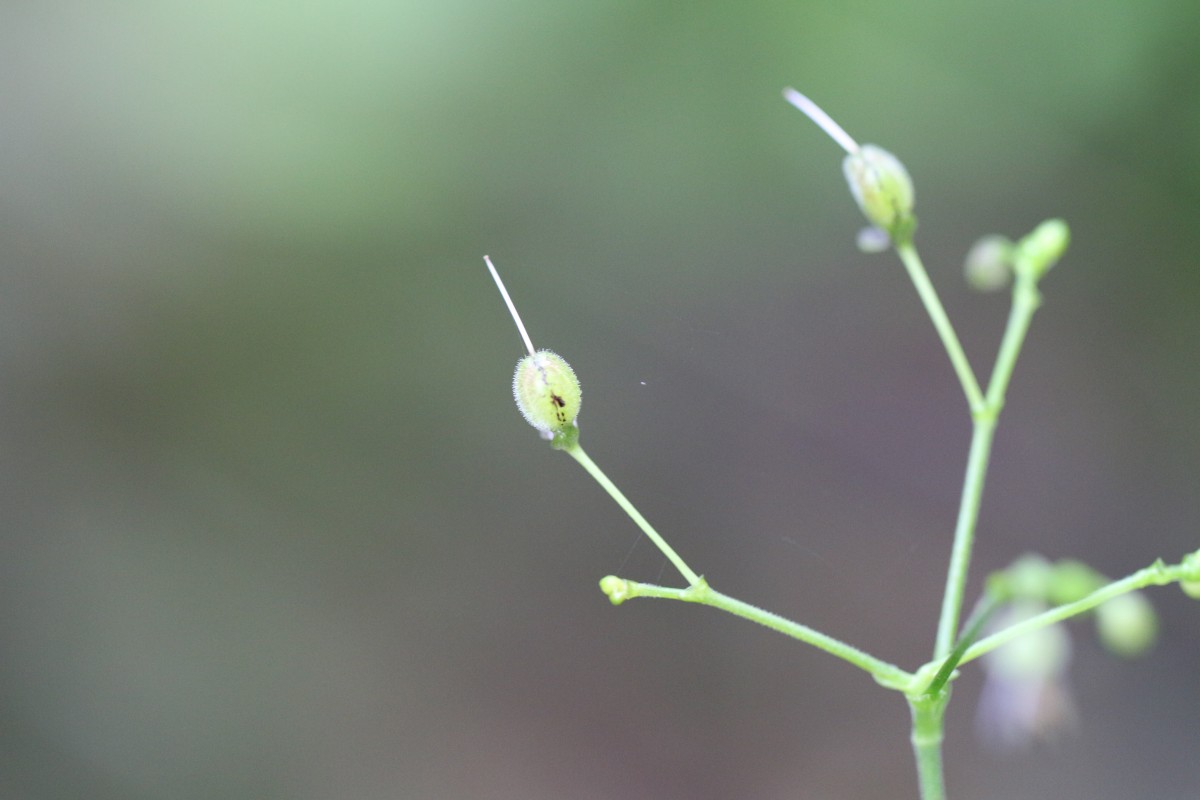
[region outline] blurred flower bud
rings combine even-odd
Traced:
[[[1091,567],[1081,562],[1069,559],[1056,562],[1053,567],[1053,572],[1048,599],[1052,604],[1059,605],[1077,601],[1097,590],[1109,581],[1106,577]]]
[[[1076,718],[1075,706],[1066,681],[1066,674],[1071,656],[1071,643],[1063,625],[1055,624],[1030,632],[985,655],[983,663],[987,678],[981,693],[976,722],[980,734],[991,743],[1007,748],[1026,746],[1034,740],[1053,739],[1060,730],[1073,724]],[[1002,629],[1045,610],[1044,604],[1033,602],[1018,602],[992,623],[992,629]]]
[[[903,165],[895,156],[879,147],[867,144],[847,155],[843,162],[843,170],[851,191],[861,210],[871,223],[887,232],[893,240],[910,236],[915,223],[913,213],[914,191],[911,179]]]
[[[1015,256],[1015,262],[1018,269],[1031,271],[1033,278],[1039,278],[1059,260],[1066,250],[1070,239],[1069,230],[1065,222],[1059,219],[1051,219],[1042,223],[1018,243]]]
[[[576,420],[581,404],[581,386],[573,370],[562,357],[548,350],[540,350],[519,360],[514,374],[513,393],[518,407],[525,419],[548,440],[570,439],[577,435]]]
[[[1046,559],[1036,553],[1028,553],[1015,560],[1005,571],[1008,596],[1024,600],[1045,601],[1053,578],[1053,567]]]
[[[1200,581],[1181,581],[1180,586],[1181,590],[1188,596],[1194,599],[1200,600]]]
[[[1153,645],[1157,632],[1157,616],[1151,604],[1142,592],[1135,591],[1115,597],[1095,609],[1097,632],[1101,643],[1114,654],[1125,657],[1139,656]]]
[[[1011,278],[1011,262],[1013,243],[1000,235],[991,235],[979,239],[967,254],[964,265],[964,275],[969,286],[975,290],[985,292],[997,290],[1007,285]]]

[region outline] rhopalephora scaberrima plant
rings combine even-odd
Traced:
[[[883,688],[901,694],[911,710],[911,741],[922,800],[946,798],[943,770],[944,715],[953,682],[965,665],[980,659],[987,675],[979,716],[984,732],[1006,742],[1042,734],[1071,713],[1070,702],[1061,687],[1071,650],[1060,623],[1083,614],[1093,615],[1099,640],[1116,655],[1131,656],[1145,651],[1155,640],[1157,617],[1140,589],[1176,583],[1190,596],[1200,599],[1200,549],[1169,565],[1159,559],[1119,580],[1111,580],[1078,560],[1051,561],[1030,553],[987,579],[983,593],[964,616],[966,589],[978,515],[993,441],[1013,371],[1033,317],[1042,301],[1041,282],[1066,252],[1070,237],[1066,223],[1052,218],[1014,242],[996,235],[982,238],[966,257],[966,279],[976,288],[989,291],[1011,286],[1009,315],[989,378],[982,384],[968,360],[915,246],[915,193],[912,180],[900,160],[879,146],[858,143],[815,103],[792,88],[784,91],[785,100],[808,116],[846,151],[842,169],[854,199],[870,225],[859,234],[859,247],[872,251],[893,250],[906,270],[958,378],[972,430],[956,523],[952,534],[942,602],[929,662],[909,671],[823,632],[723,594],[690,567],[581,448],[577,421],[582,399],[579,380],[564,358],[552,351],[536,349],[490,257],[483,258],[517,327],[527,353],[518,363],[513,379],[513,395],[521,413],[549,444],[572,458],[590,474],[677,569],[684,586],[656,585],[608,574],[599,585],[614,606],[635,598],[655,598],[707,605],[747,619],[819,649],[868,673]]]

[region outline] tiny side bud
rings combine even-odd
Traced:
[[[562,357],[548,350],[539,350],[519,360],[514,374],[513,385],[514,399],[524,418],[548,440],[574,435],[581,402],[581,386],[572,368]]]
[[[600,589],[609,599],[613,605],[619,605],[631,596],[631,592],[629,582],[614,575],[608,575],[599,582]]]
[[[1007,238],[997,235],[990,235],[979,239],[967,254],[964,264],[964,275],[969,286],[977,291],[988,292],[1000,289],[1007,285],[1011,277],[1011,261],[1013,245]]]

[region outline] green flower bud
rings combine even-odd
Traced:
[[[1153,645],[1157,632],[1157,616],[1151,604],[1141,592],[1134,591],[1114,598],[1097,607],[1095,612],[1098,637],[1102,644],[1114,654],[1126,657],[1139,656]]]
[[[917,223],[913,213],[914,193],[912,181],[901,162],[892,154],[875,145],[859,145],[837,122],[808,97],[789,87],[783,93],[786,100],[812,120],[849,154],[843,161],[843,171],[855,200],[869,221],[888,235],[894,243],[910,239]]]
[[[1053,567],[1053,573],[1048,598],[1051,603],[1058,605],[1074,602],[1099,589],[1108,582],[1108,578],[1082,562],[1068,559],[1056,562]]]
[[[914,191],[911,179],[903,165],[895,156],[879,147],[867,144],[847,155],[843,162],[843,171],[855,200],[864,214],[871,223],[887,232],[894,240],[910,235],[915,222],[913,215]]]
[[[529,354],[518,362],[513,379],[513,392],[516,403],[524,418],[558,449],[568,449],[574,446],[579,438],[576,422],[581,403],[581,386],[573,370],[563,358],[548,350],[535,350],[519,314],[491,259],[485,255],[484,260],[509,310]]]
[[[631,596],[631,590],[629,582],[614,575],[609,575],[600,580],[599,586],[601,590],[609,599],[613,605],[619,605]]]
[[[1180,581],[1180,589],[1190,598],[1200,600],[1200,581]]]
[[[581,386],[573,370],[562,357],[548,350],[539,350],[519,360],[514,374],[513,389],[515,401],[524,418],[548,440],[577,436],[576,420],[581,404]]]
[[[1040,602],[1045,601],[1053,580],[1053,567],[1046,559],[1036,553],[1027,553],[1016,560],[1005,570],[1007,597]]]
[[[969,286],[973,289],[984,292],[994,291],[1006,286],[1011,278],[1011,259],[1013,244],[1006,238],[996,235],[980,238],[967,254],[964,264],[964,275]]]
[[[1069,230],[1065,222],[1059,219],[1051,219],[1042,223],[1033,231],[1022,239],[1017,246],[1014,260],[1018,270],[1028,270],[1035,279],[1039,278],[1057,262],[1065,252],[1070,240]]]

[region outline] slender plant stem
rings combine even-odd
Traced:
[[[1159,561],[1122,579],[1110,583],[1075,602],[1060,605],[1008,627],[977,642],[967,649],[959,663],[963,664],[978,658],[1012,640],[1034,630],[1040,629],[1088,611],[1117,596],[1152,585],[1163,585],[1186,578],[1187,570],[1183,564],[1167,566]]]
[[[639,583],[631,580],[610,577],[601,582],[610,598],[617,602],[638,597],[670,599],[710,606],[754,622],[808,644],[858,667],[869,673],[883,685],[894,688],[909,685],[913,676],[901,668],[877,658],[855,647],[814,629],[753,605],[726,595],[712,588],[703,580],[684,589]]]
[[[701,583],[701,579],[650,524],[616,486],[587,455],[577,443],[564,450],[581,465],[628,515],[676,568],[691,586]]]
[[[969,407],[974,411],[983,407],[983,395],[976,377],[967,359],[965,352],[932,284],[914,245],[909,240],[896,243],[896,249],[942,342],[965,393]]]
[[[1024,271],[1019,271],[1013,291],[1013,299],[1007,324],[988,386],[986,398],[987,405],[996,416],[1000,412],[1013,370],[1034,313],[1042,302],[1037,288],[1036,279]]]
[[[944,690],[933,696],[908,697],[913,720],[911,740],[916,761],[921,800],[946,800],[942,759],[942,746],[944,735],[944,713],[949,697],[949,690]]]
[[[997,419],[989,415],[979,415],[974,418],[972,436],[949,566],[934,651],[934,659],[944,658],[950,653],[955,642],[973,547],[976,526]]]

